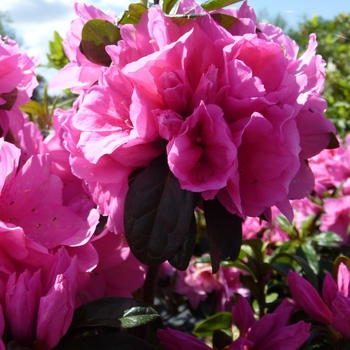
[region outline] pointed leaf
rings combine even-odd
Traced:
[[[119,319],[122,325],[122,328],[130,328],[137,327],[152,321],[159,317],[157,311],[152,308],[148,306],[147,307],[143,306],[132,307],[131,309],[126,311],[123,316]]]
[[[118,297],[107,297],[98,299],[82,305],[75,310],[72,322],[70,329],[73,329],[85,327],[91,327],[104,326],[120,328],[121,327],[126,328],[138,326],[154,320],[158,315],[155,310],[144,303],[133,299]]]
[[[204,210],[206,221],[209,247],[212,265],[213,274],[217,272],[220,266],[220,262],[223,260],[236,260],[239,254],[242,242],[242,219],[236,215],[230,213],[226,209],[219,201],[216,197],[212,200],[204,201]]]
[[[186,270],[188,266],[194,250],[196,241],[196,220],[193,214],[191,225],[187,234],[184,240],[175,254],[169,259],[168,259],[170,264],[177,269],[182,271]]]
[[[45,117],[45,111],[44,107],[38,102],[33,100],[20,107],[21,111],[22,111],[29,114],[34,115],[41,117]]]
[[[181,189],[178,180],[170,171],[167,163],[166,154],[163,154],[151,162],[149,166],[139,173],[131,184],[125,200],[124,216],[125,234],[130,247],[134,255],[143,263],[149,265],[157,265],[173,257],[177,252],[184,241],[190,229],[193,218],[194,202],[194,193],[187,191]]]
[[[328,149],[332,149],[339,148],[339,142],[335,134],[333,133],[331,133],[330,136],[330,141],[327,147],[325,148]]]
[[[201,5],[205,10],[209,12],[210,11],[216,10],[236,3],[241,1],[243,0],[209,0]]]
[[[204,337],[208,336],[212,336],[215,330],[229,330],[231,329],[232,321],[232,314],[233,313],[224,311],[225,312],[219,312],[200,322],[196,325],[193,331],[195,335]]]
[[[124,12],[121,18],[118,22],[118,24],[138,24],[139,21],[142,15],[147,9],[147,8],[144,4],[140,3],[133,3],[129,5],[128,11]]]
[[[156,348],[152,345],[139,338],[127,334],[115,333],[111,333],[107,334],[103,334],[86,336],[76,339],[72,337],[67,339],[68,338],[63,338],[59,344],[53,350],[78,350],[76,349],[93,350],[99,349],[108,350],[116,350],[114,349],[123,350],[156,350]]]
[[[179,7],[180,1],[178,0],[163,0],[162,9],[164,13],[168,14],[173,13],[175,14],[177,9]]]
[[[220,13],[212,13],[211,16],[215,21],[223,27],[223,28],[228,29],[237,21],[238,21],[238,18],[226,14]]]
[[[80,47],[81,52],[85,55],[87,59],[93,63],[98,64],[104,66],[109,66],[111,63],[111,59],[105,49],[106,45],[116,45],[121,38],[119,28],[112,23],[106,20],[98,19],[93,19],[86,22],[83,28],[82,33],[82,39]]]

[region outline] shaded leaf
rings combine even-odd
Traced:
[[[217,272],[220,266],[220,262],[223,260],[236,260],[239,255],[242,242],[242,219],[236,215],[230,213],[226,209],[219,201],[216,197],[213,200],[203,201],[204,205],[204,210],[206,221],[209,247],[212,265],[213,274]]]
[[[212,336],[215,330],[229,330],[231,329],[232,321],[232,314],[229,312],[223,311],[225,312],[219,312],[200,322],[196,325],[193,331],[195,335],[204,337],[208,336]]]
[[[282,260],[284,263],[286,258],[290,260],[293,260],[299,264],[302,268],[308,281],[312,284],[315,289],[318,290],[318,278],[309,265],[307,261],[300,257],[294,254],[284,253],[286,252],[282,252],[277,254],[270,260],[270,264],[274,265],[273,264],[277,261],[278,261]]]
[[[104,334],[88,336],[84,336],[80,338],[76,339],[72,338],[63,338],[59,344],[53,350],[94,350],[98,349],[109,350],[116,350],[114,349],[123,350],[157,350],[154,346],[146,342],[141,339],[127,334],[113,333]]]
[[[147,8],[144,4],[140,3],[133,3],[129,5],[128,11],[125,11],[118,22],[118,24],[137,24],[139,21],[142,15],[147,9]]]
[[[213,335],[213,339],[212,341],[214,349],[222,350],[224,349],[232,343],[232,337],[230,336],[226,333],[221,330],[215,330]]]
[[[104,297],[106,298],[97,299],[82,305],[75,310],[72,322],[70,329],[73,329],[85,327],[91,327],[104,326],[122,328],[135,327],[154,320],[158,315],[155,310],[144,303],[133,299],[118,297]]]
[[[178,180],[170,171],[167,162],[166,154],[162,154],[151,162],[150,165],[139,173],[131,184],[125,200],[124,217],[125,233],[128,243],[134,255],[143,263],[149,265],[157,265],[173,257],[177,252],[189,232],[193,218],[194,202],[194,194],[189,191],[182,190]]]
[[[196,229],[196,220],[193,214],[191,225],[186,236],[184,240],[175,254],[169,259],[169,263],[174,267],[179,270],[185,270],[188,266],[193,253],[195,247],[197,230]]]
[[[82,33],[82,39],[80,47],[81,52],[83,53],[90,62],[104,66],[109,66],[111,63],[111,59],[105,49],[106,45],[116,45],[121,38],[119,28],[112,23],[106,20],[98,19],[93,19],[86,22],[83,28]]]
[[[210,0],[200,5],[205,9],[205,10],[209,12],[210,11],[216,10],[236,3],[241,1],[243,0]]]
[[[7,110],[7,111],[11,110],[15,103],[17,98],[18,92],[17,88],[16,88],[11,91],[12,92],[4,93],[0,94],[0,98],[6,101],[5,103],[1,104],[0,105],[0,110]]]
[[[334,149],[339,147],[339,142],[335,134],[333,133],[331,133],[330,136],[330,141],[327,147],[325,148],[328,149]]]
[[[228,29],[237,21],[238,21],[238,18],[226,14],[220,13],[212,13],[211,16],[215,21],[223,27],[223,28]]]

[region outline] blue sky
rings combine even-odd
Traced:
[[[18,34],[22,37],[26,47],[32,54],[40,54],[40,62],[45,64],[48,48],[48,42],[53,36],[53,31],[57,30],[63,38],[70,26],[70,23],[76,16],[72,8],[73,0],[1,0],[0,12],[8,12],[13,21],[13,26]],[[254,8],[258,14],[268,13],[269,17],[273,18],[279,13],[286,19],[290,26],[295,27],[304,17],[309,18],[316,14],[327,19],[333,18],[338,14],[342,12],[350,12],[350,0],[316,0],[312,1],[304,0],[248,0],[248,4]],[[92,4],[102,10],[112,9],[118,14],[125,9],[131,1],[127,0],[86,0],[86,4]],[[240,6],[239,2],[235,6]]]

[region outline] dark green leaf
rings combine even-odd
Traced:
[[[205,10],[209,12],[210,11],[216,10],[236,3],[241,1],[243,0],[209,0],[201,5]]]
[[[134,255],[143,263],[149,265],[157,265],[173,257],[178,251],[185,240],[190,229],[192,233],[191,224],[193,219],[194,201],[194,194],[189,191],[181,190],[178,179],[170,172],[167,162],[166,154],[163,154],[151,162],[149,166],[139,173],[131,183],[125,202],[124,214],[125,234],[130,247]]]
[[[194,215],[188,232],[184,240],[175,254],[169,259],[169,263],[174,267],[179,270],[185,270],[188,266],[194,250],[196,241],[196,220]]]
[[[228,29],[237,21],[238,21],[238,18],[226,14],[220,13],[212,13],[211,16],[215,21],[223,27],[223,28]]]
[[[86,22],[83,28],[82,33],[82,39],[80,47],[81,51],[86,57],[90,62],[104,66],[109,66],[111,63],[111,59],[105,49],[106,45],[116,45],[121,38],[119,28],[112,23],[106,20],[98,19],[93,19]]]
[[[16,88],[10,92],[0,94],[0,98],[6,101],[4,104],[0,104],[0,110],[7,110],[7,111],[11,110],[16,101],[18,93],[17,88]]]
[[[229,330],[231,329],[232,321],[232,314],[229,312],[223,311],[225,312],[220,312],[215,314],[204,320],[198,323],[194,329],[193,332],[195,335],[204,337],[208,336],[212,336],[215,330]]]
[[[142,15],[147,9],[147,7],[141,3],[133,3],[129,5],[128,11],[124,12],[121,18],[118,22],[118,24],[137,24],[139,21]]]
[[[242,242],[242,219],[236,215],[230,213],[226,209],[219,201],[216,197],[212,200],[204,201],[204,210],[206,221],[209,247],[212,265],[212,270],[215,274],[219,269],[221,260],[236,260],[239,254]]]
[[[122,328],[131,328],[139,326],[155,320],[155,319],[159,317],[158,313],[152,308],[148,306],[147,307],[143,306],[144,307],[137,306],[139,307],[134,307],[128,310],[124,313],[123,317],[120,318]]]
[[[73,329],[85,327],[93,327],[102,326],[115,327],[119,328],[128,325],[138,326],[154,320],[158,315],[155,310],[144,303],[133,299],[118,297],[107,297],[98,299],[82,305],[75,310],[72,322],[70,329]]]
[[[138,338],[127,334],[113,333],[108,334],[104,334],[88,336],[84,336],[80,338],[76,339],[72,338],[63,338],[59,344],[53,350],[95,350],[99,349],[108,350],[141,350],[157,350],[154,346]]]
[[[214,331],[213,340],[213,345],[214,349],[223,350],[232,343],[232,337],[230,336],[226,333],[220,330],[216,330]]]
[[[330,136],[330,141],[327,147],[325,148],[330,149],[334,149],[339,147],[339,142],[337,138],[334,133],[331,133]]]

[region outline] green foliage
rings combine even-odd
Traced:
[[[64,51],[62,43],[63,43],[63,39],[62,38],[57,31],[54,31],[54,36],[53,41],[49,41],[49,49],[50,51],[48,55],[47,53],[48,62],[47,67],[52,68],[54,68],[58,70],[62,68],[67,64],[69,63],[69,60],[66,55]]]
[[[316,33],[318,42],[317,53],[321,55],[327,63],[326,72],[326,82],[323,97],[327,100],[328,106],[326,113],[327,117],[335,124],[340,135],[343,136],[350,131],[350,34],[350,13],[344,13],[338,15],[334,20],[325,20],[315,15],[311,20],[305,20],[297,30],[291,30],[288,34],[299,44],[302,53],[307,47],[309,33]]]

